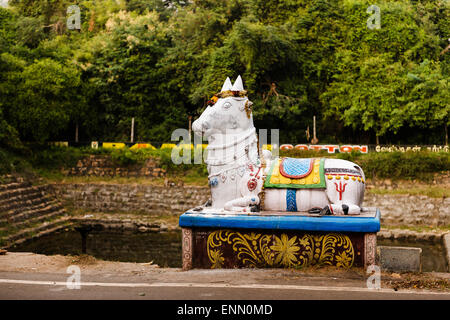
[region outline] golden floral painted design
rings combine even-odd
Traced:
[[[222,255],[222,252],[219,250],[212,250],[209,252],[209,256],[211,263],[212,261],[212,268],[220,268],[223,266],[224,258]]]
[[[274,264],[276,265],[280,264],[287,267],[294,266],[298,262],[296,254],[301,248],[295,244],[297,237],[295,236],[289,239],[286,234],[282,234],[280,238],[275,235],[275,244],[269,248],[275,252],[275,259]]]
[[[231,246],[233,254],[242,265],[246,267],[284,267],[293,268],[311,265],[332,265],[344,268],[349,268],[353,265],[354,259],[354,249],[351,241],[348,236],[339,233],[319,234],[305,234],[302,236],[290,236],[284,233],[280,235],[262,234],[253,232],[249,233],[242,233],[230,230],[218,230],[213,232],[208,236],[207,243],[207,251],[209,259],[211,263],[211,268],[221,268],[224,264],[225,259],[224,254],[225,245]]]

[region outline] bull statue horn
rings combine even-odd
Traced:
[[[241,76],[239,75],[233,85],[231,89],[231,91],[242,91],[244,90],[243,83]]]
[[[221,90],[221,92],[229,91],[232,90],[232,85],[231,81],[229,77],[227,77],[225,81]]]

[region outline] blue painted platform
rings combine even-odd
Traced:
[[[191,212],[189,211],[181,215],[179,219],[179,225],[184,228],[207,227],[215,228],[258,229],[285,230],[317,231],[354,232],[373,233],[380,231],[380,212],[377,208],[371,216],[312,216],[304,215],[282,214],[270,215],[272,214],[251,214],[247,215],[239,214],[216,214]]]

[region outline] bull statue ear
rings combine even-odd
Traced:
[[[232,85],[231,81],[229,77],[227,77],[222,87],[221,92],[230,91],[232,89]]]
[[[239,75],[233,85],[231,89],[231,91],[242,91],[244,90],[243,83],[241,76]]]

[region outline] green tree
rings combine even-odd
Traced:
[[[347,2],[343,9],[347,15],[343,43],[336,53],[336,68],[333,74],[333,80],[321,97],[323,103],[326,109],[325,114],[329,120],[341,121],[354,129],[374,132],[377,145],[380,137],[388,134],[392,136],[405,126],[419,124],[407,118],[407,107],[410,88],[407,84],[407,74],[411,67],[428,57],[437,58],[441,49],[439,37],[433,32],[434,26],[430,20],[418,14],[410,4],[397,2],[383,2],[379,4],[382,16],[380,30],[371,30],[365,27],[365,21],[368,16],[364,10],[371,4],[367,1],[352,0]]]
[[[444,76],[441,70],[440,63],[426,60],[414,68],[408,75],[409,82],[411,87],[409,91],[408,102],[406,106],[406,116],[412,126],[416,126],[430,129],[437,128],[443,128],[445,135],[445,144],[448,144],[448,127],[450,119],[449,115],[450,111],[450,94],[449,77]]]
[[[15,148],[19,148],[21,145],[18,132],[11,120],[10,112],[16,107],[16,92],[15,92],[19,77],[18,76],[25,66],[26,62],[19,58],[8,53],[2,53],[0,56],[0,146]]]
[[[337,115],[337,119],[341,121],[346,125],[356,129],[375,132],[376,144],[380,143],[379,138],[387,133],[394,133],[403,126],[406,119],[403,113],[406,104],[403,94],[405,87],[405,72],[400,63],[389,63],[389,60],[382,56],[369,57],[355,64],[353,54],[347,51],[342,53],[343,64],[342,71],[334,76],[334,81],[322,96],[323,102],[329,106],[327,116]],[[348,67],[352,63],[355,67]]]
[[[376,3],[381,9],[381,30],[369,30],[366,25],[371,0],[289,0],[285,1],[271,0],[123,0],[77,0],[10,0],[11,9],[0,9],[0,103],[3,122],[23,139],[40,141],[72,137],[74,124],[79,124],[85,139],[111,139],[128,140],[131,118],[136,117],[136,139],[151,141],[167,141],[175,127],[187,127],[187,116],[197,116],[202,110],[205,102],[219,89],[227,76],[234,78],[241,74],[252,101],[256,126],[260,128],[281,128],[281,142],[305,142],[304,133],[314,114],[318,121],[319,139],[323,142],[401,141],[405,135],[418,142],[442,136],[442,127],[448,128],[448,80],[450,72],[450,55],[447,49],[450,30],[450,3],[445,0],[423,0],[417,1],[381,0]],[[66,30],[67,7],[74,4],[81,6],[81,32]]]
[[[89,102],[97,107],[94,113],[99,121],[101,131],[97,131],[97,135],[110,139],[128,140],[131,118],[136,116],[136,131],[138,139],[144,139],[162,141],[168,139],[172,130],[181,124],[184,107],[184,101],[165,89],[165,74],[161,73],[158,63],[165,55],[168,44],[166,27],[159,20],[159,15],[154,11],[141,16],[122,11],[111,17],[106,24],[107,30],[87,43],[90,53],[80,58],[79,63],[87,65],[86,73],[93,88],[93,99]]]
[[[61,130],[65,129],[71,117],[77,110],[77,105],[84,102],[79,93],[80,83],[80,74],[74,67],[66,66],[48,58],[45,58],[27,66],[23,70],[19,75],[22,80],[16,89],[17,98],[16,101],[16,106],[10,113],[13,119],[15,127],[19,129],[23,139],[44,142]]]

